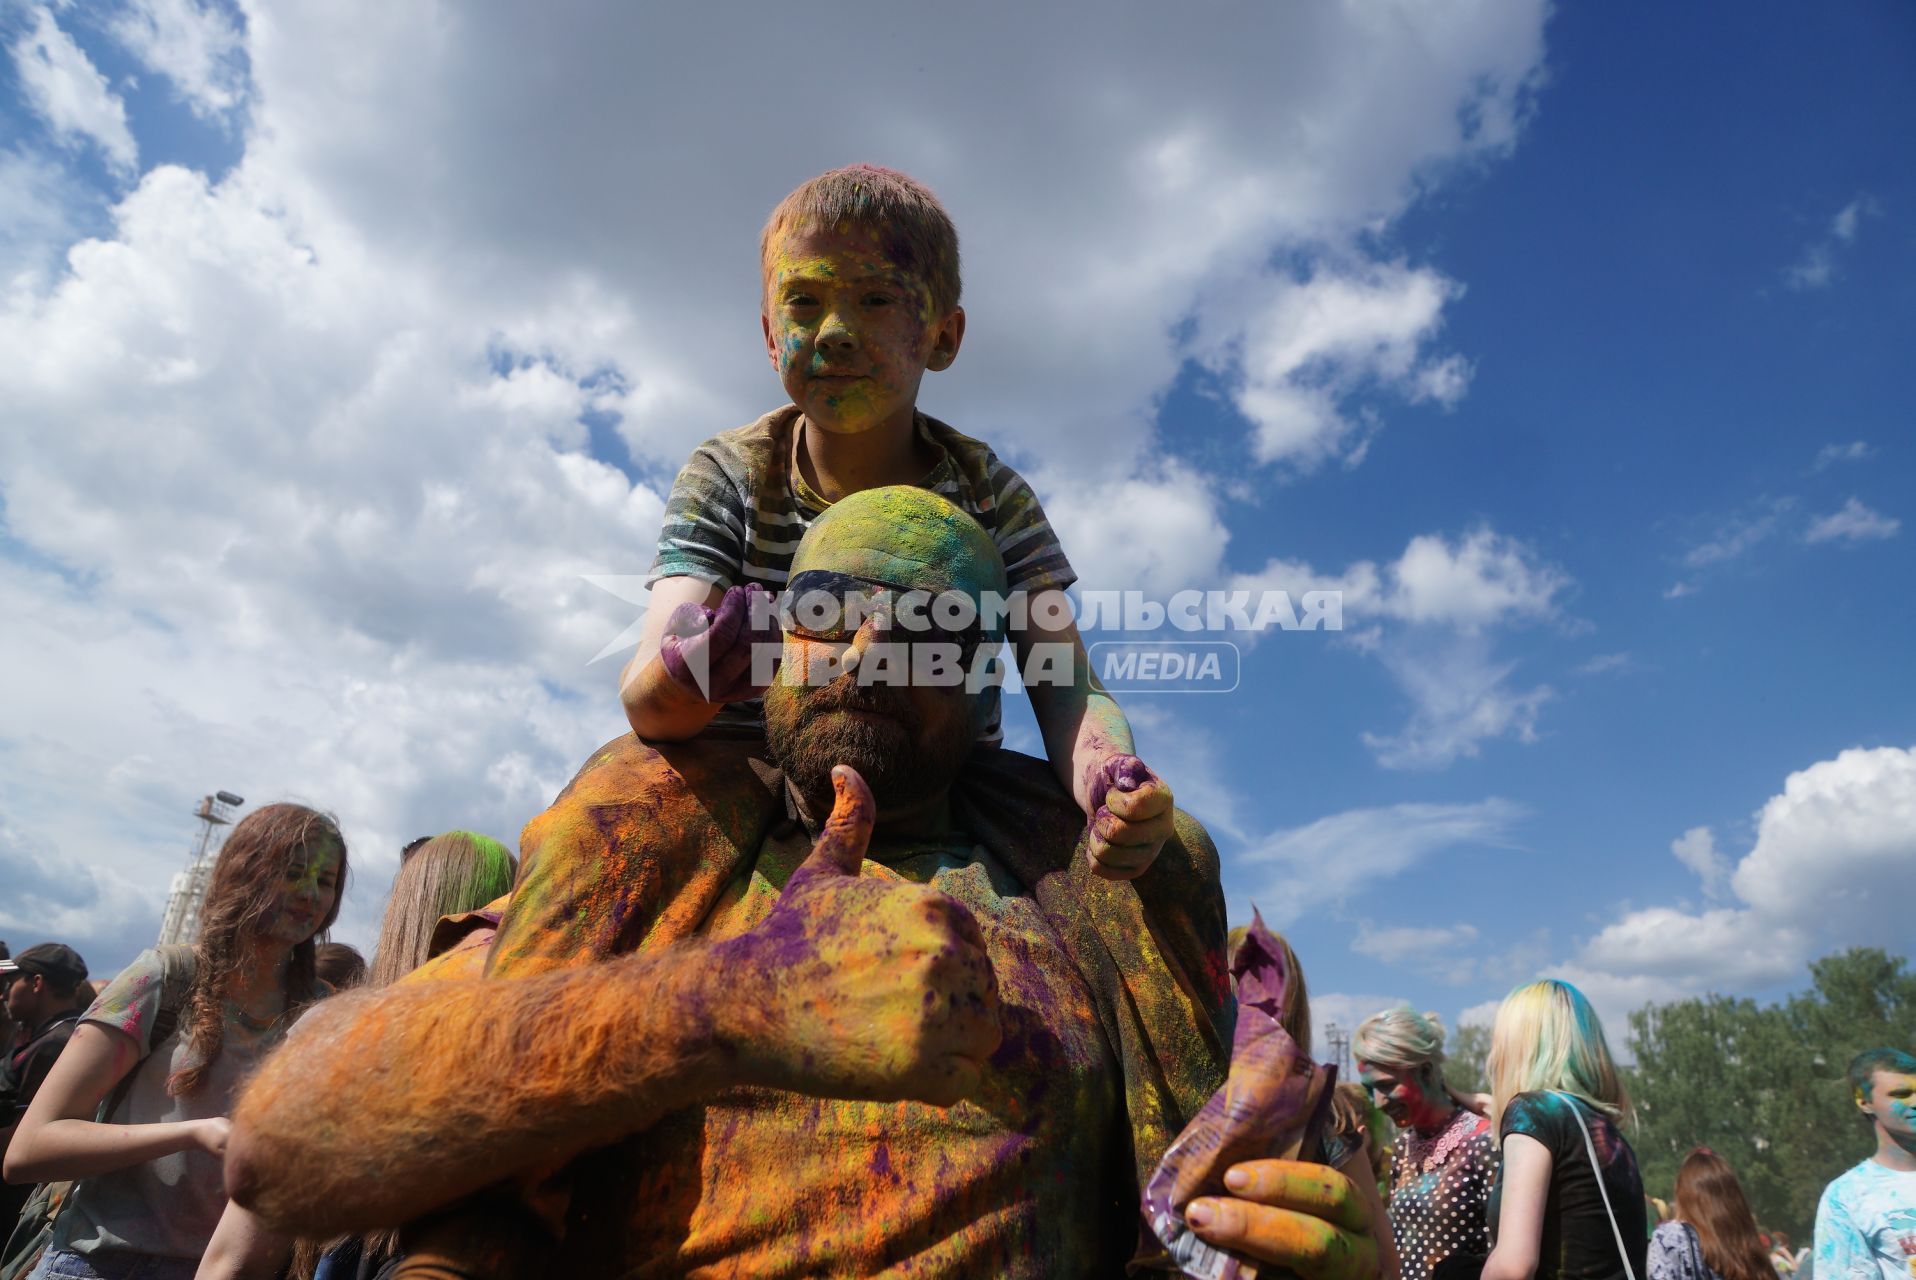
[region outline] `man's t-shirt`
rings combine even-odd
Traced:
[[[991,855],[963,839],[946,845],[873,848],[861,874],[932,885],[967,905],[979,922],[999,984],[1004,1035],[977,1096],[946,1110],[920,1104],[823,1100],[767,1089],[739,1089],[665,1119],[638,1141],[641,1169],[626,1199],[629,1226],[622,1255],[636,1261],[624,1275],[653,1277],[705,1274],[785,1276],[1042,1277],[1118,1275],[1137,1238],[1118,1072],[1089,992],[1029,895]],[[710,914],[703,933],[716,940],[738,936],[764,918],[790,874],[811,850],[813,838],[796,830],[767,838],[749,875],[734,882]]]
[[[1813,1274],[1817,1280],[1916,1280],[1916,1171],[1895,1171],[1869,1158],[1833,1180],[1820,1199],[1815,1226]]]
[[[123,1251],[178,1258],[198,1258],[202,1255],[226,1204],[220,1159],[193,1149],[83,1180],[57,1222],[55,1246],[83,1254]],[[285,1016],[264,1027],[237,1026],[229,1019],[222,1048],[199,1091],[176,1099],[166,1093],[167,1076],[187,1065],[191,1055],[186,1017],[182,1016],[173,1034],[156,1046],[148,1042],[161,1006],[165,965],[158,951],[148,950],[109,984],[82,1018],[131,1035],[142,1055],[130,1087],[108,1120],[118,1124],[137,1124],[227,1116],[240,1084],[284,1035],[291,1019]]]
[[[1621,1233],[1633,1274],[1642,1280],[1646,1273],[1647,1232],[1642,1184],[1634,1153],[1612,1120],[1593,1108],[1547,1091],[1517,1094],[1504,1109],[1499,1132],[1499,1150],[1512,1133],[1530,1137],[1549,1149],[1552,1165],[1535,1280],[1621,1280],[1625,1275],[1616,1240],[1616,1230]],[[1614,1232],[1573,1107],[1577,1106],[1593,1141],[1616,1224]],[[1489,1197],[1488,1214],[1494,1240],[1501,1210],[1502,1176]]]
[[[0,1061],[0,1129],[17,1125],[67,1043],[82,1014],[79,1008],[58,1015],[33,1030],[20,1046]],[[9,1230],[34,1189],[33,1184],[0,1183],[0,1230]]]

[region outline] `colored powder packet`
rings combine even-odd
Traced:
[[[1230,968],[1236,984],[1238,1016],[1226,1084],[1208,1100],[1168,1150],[1147,1183],[1142,1199],[1144,1220],[1163,1248],[1137,1259],[1132,1267],[1176,1271],[1199,1280],[1256,1280],[1257,1265],[1204,1243],[1186,1224],[1181,1211],[1193,1198],[1228,1194],[1222,1176],[1234,1163],[1263,1158],[1298,1159],[1315,1150],[1328,1118],[1337,1068],[1316,1064],[1280,1025],[1286,984],[1295,977],[1285,971],[1282,950],[1254,910],[1254,920]],[[1285,1274],[1282,1268],[1266,1267],[1266,1273]]]

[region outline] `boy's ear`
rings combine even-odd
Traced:
[[[932,371],[943,371],[955,361],[963,340],[966,324],[966,318],[963,307],[955,307],[938,327],[931,350],[927,358],[926,367]]]
[[[764,340],[766,353],[774,370],[779,371],[779,354],[776,340],[773,335],[769,315],[762,309],[761,314],[761,328]]]

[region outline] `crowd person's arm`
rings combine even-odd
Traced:
[[[1269,1159],[1244,1162],[1226,1170],[1225,1181],[1231,1195],[1200,1197],[1185,1207],[1186,1220],[1202,1240],[1260,1262],[1286,1267],[1304,1280],[1378,1280],[1381,1265],[1370,1209],[1356,1182],[1328,1166],[1306,1162]]]
[[[924,886],[857,877],[875,805],[855,771],[840,767],[833,816],[767,918],[748,933],[722,943],[695,941],[594,966],[521,977],[414,983],[336,997],[311,1011],[256,1077],[239,1103],[226,1171],[229,1193],[276,1228],[318,1237],[398,1225],[526,1168],[549,1165],[647,1128],[664,1114],[743,1083],[818,1096],[951,1104],[973,1092],[1000,1036],[994,979],[976,923],[956,901]]]
[[[229,1202],[202,1257],[194,1280],[276,1280],[291,1255],[293,1242],[290,1237],[272,1231],[256,1216],[236,1204]]]
[[[1481,1280],[1531,1280],[1538,1266],[1553,1162],[1549,1148],[1529,1135],[1513,1133],[1505,1137],[1503,1149],[1502,1188],[1496,1242],[1484,1266]]]
[[[1037,645],[1055,646],[1068,653],[1069,670],[1059,672],[1055,663],[1050,664],[1051,673],[1070,677],[1066,683],[1035,683],[1025,686],[1055,775],[1093,822],[1089,850],[1096,872],[1105,878],[1128,880],[1143,874],[1173,831],[1173,796],[1170,787],[1137,760],[1129,720],[1098,679],[1063,592],[1049,587],[1029,599],[1025,627],[1011,626],[1010,637],[1021,673],[1030,669]],[[1135,772],[1144,780],[1127,791],[1111,784],[1116,767]]]
[[[200,1150],[218,1156],[224,1152],[229,1124],[222,1118],[139,1124],[96,1123],[92,1118],[102,1100],[140,1061],[139,1047],[131,1035],[98,1023],[80,1023],[33,1099],[6,1152],[4,1170],[6,1181],[20,1183],[79,1178],[126,1168],[181,1151]]]

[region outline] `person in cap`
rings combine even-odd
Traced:
[[[15,1046],[0,1065],[0,1157],[5,1152],[22,1115],[66,1045],[92,996],[86,963],[74,949],[59,943],[45,943],[25,949],[18,957],[0,959],[0,983],[5,984],[5,1012],[19,1030]],[[0,1224],[10,1224],[17,1218],[32,1185],[0,1185]]]

